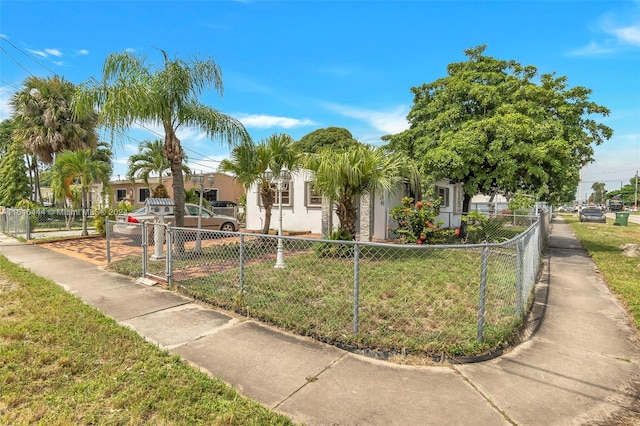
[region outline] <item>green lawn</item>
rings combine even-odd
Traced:
[[[451,356],[483,354],[506,346],[518,338],[522,322],[516,307],[516,264],[513,249],[494,249],[488,257],[487,288],[482,341],[477,341],[482,249],[460,246],[456,249],[433,249],[417,246],[363,247],[358,266],[358,282],[357,331],[354,326],[354,262],[350,246],[331,246],[334,250],[317,250],[321,243],[291,241],[286,254],[286,269],[275,269],[273,261],[275,248],[256,241],[244,245],[244,269],[239,268],[238,244],[232,243],[203,248],[204,255],[174,262],[174,283],[188,295],[225,309],[234,311],[290,331],[335,344],[359,349],[426,356],[439,356],[443,353]],[[111,263],[110,270],[135,276],[140,275],[140,257],[134,257]],[[163,268],[165,263],[159,262],[149,268]],[[343,250],[347,257],[339,257]]]
[[[291,421],[240,395],[231,387],[183,363],[179,358],[148,343],[130,329],[123,327],[82,302],[52,282],[34,275],[0,256],[0,386],[0,424],[15,425],[39,424],[48,425],[86,424],[140,425],[145,424],[178,425],[291,425]]]
[[[584,247],[589,253],[609,286],[628,310],[635,320],[636,325],[640,330],[640,258],[622,256],[620,246],[630,243],[640,245],[640,225],[629,222],[627,226],[613,226],[613,220],[609,219],[606,224],[586,223],[579,222],[576,216],[562,216],[569,223]]]

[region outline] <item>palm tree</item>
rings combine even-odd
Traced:
[[[295,142],[288,134],[274,134],[256,145],[252,143],[244,143],[234,148],[230,154],[231,159],[225,159],[220,163],[219,171],[233,174],[236,181],[243,185],[245,189],[249,189],[254,183],[258,186],[262,203],[265,209],[265,218],[262,233],[269,234],[272,207],[275,201],[275,189],[271,182],[264,177],[264,171],[268,168],[278,172],[284,165],[290,170],[297,168],[299,158],[295,146]]]
[[[163,67],[159,69],[147,65],[145,57],[126,52],[110,54],[104,63],[102,81],[91,80],[85,83],[77,99],[76,109],[78,113],[96,108],[100,111],[100,124],[113,131],[123,131],[138,121],[160,126],[164,129],[164,155],[170,164],[173,181],[176,226],[184,226],[184,206],[185,198],[183,168],[184,152],[176,133],[181,126],[193,127],[202,131],[212,138],[220,138],[230,145],[251,140],[245,128],[238,120],[199,102],[199,95],[211,88],[222,94],[223,89],[221,68],[210,58],[203,59],[191,58],[188,62],[178,59],[170,60],[165,51],[161,51],[164,57]]]
[[[71,186],[74,182],[79,183],[81,192],[82,224],[82,235],[88,235],[87,227],[86,212],[88,205],[88,193],[90,186],[94,183],[99,181],[103,183],[108,182],[110,173],[110,168],[108,164],[103,161],[94,159],[90,149],[85,149],[74,151],[63,151],[57,157],[52,170],[53,177],[52,182],[54,189],[60,197],[60,195],[73,199]]]
[[[54,160],[56,153],[66,150],[95,149],[99,140],[96,132],[97,116],[91,109],[82,114],[73,114],[72,102],[77,89],[76,85],[57,76],[49,78],[28,77],[23,84],[23,89],[15,93],[11,100],[15,125],[14,136],[23,142],[28,152],[32,154],[30,167],[33,174],[35,193],[39,198],[40,190],[38,175],[38,159],[45,164],[51,164]]]
[[[132,181],[136,179],[142,179],[145,184],[149,184],[148,180],[150,175],[154,174],[158,174],[158,186],[161,186],[163,181],[162,177],[165,172],[171,168],[171,164],[164,154],[163,143],[161,140],[157,139],[153,141],[143,141],[139,147],[138,153],[129,157],[128,162],[128,167],[127,178]],[[186,176],[190,176],[190,170],[185,164],[188,160],[184,154],[182,170]]]
[[[336,151],[328,149],[324,149],[315,154],[308,154],[304,161],[305,167],[313,171],[315,180],[315,188],[324,196],[328,197],[335,205],[341,228],[354,237],[356,231],[357,209],[357,196],[382,190],[393,191],[401,188],[401,184],[408,180],[413,187],[417,187],[419,180],[418,170],[408,158],[401,154],[390,152],[381,147],[376,148],[361,144],[350,147],[345,151]]]

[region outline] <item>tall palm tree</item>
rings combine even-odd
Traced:
[[[189,126],[205,132],[210,138],[219,138],[231,145],[252,140],[244,127],[238,120],[199,102],[198,96],[212,88],[221,95],[223,90],[221,68],[211,59],[192,58],[187,61],[169,58],[163,50],[164,64],[160,69],[147,65],[145,57],[126,52],[110,54],[104,63],[102,81],[91,80],[85,83],[77,99],[76,109],[78,113],[96,108],[100,111],[100,123],[113,131],[124,131],[137,121],[159,126],[164,129],[164,155],[170,163],[173,180],[176,225],[184,226],[184,206],[185,198],[183,168],[184,152],[176,133],[181,126]]]
[[[220,171],[234,174],[234,179],[248,189],[255,183],[258,187],[262,203],[265,209],[265,218],[262,233],[269,234],[272,208],[275,201],[275,190],[273,184],[264,177],[264,171],[268,168],[274,171],[279,171],[284,165],[290,170],[297,168],[299,160],[298,152],[295,147],[295,142],[288,134],[273,134],[256,145],[252,143],[244,143],[234,148],[230,154],[231,159],[224,159],[219,166]]]
[[[138,153],[129,157],[128,162],[128,166],[127,179],[132,181],[136,179],[142,179],[145,184],[149,184],[148,180],[150,175],[154,174],[158,174],[158,186],[162,185],[163,179],[163,175],[166,171],[171,169],[171,164],[164,154],[163,141],[158,139],[152,141],[144,140],[138,148]],[[183,155],[183,163],[182,170],[185,175],[189,175],[190,171],[186,164],[188,160],[186,155]]]
[[[77,90],[76,86],[60,77],[55,76],[50,78],[29,77],[24,81],[22,90],[15,93],[11,100],[15,125],[14,136],[23,142],[28,152],[33,154],[30,165],[34,178],[35,193],[39,195],[38,160],[45,164],[51,164],[56,154],[64,150],[95,149],[99,140],[96,132],[97,116],[90,108],[82,114],[74,114],[72,103]]]
[[[356,231],[357,209],[356,203],[358,196],[368,193],[384,190],[392,192],[402,187],[402,183],[408,179],[412,186],[417,187],[419,180],[418,170],[408,158],[401,154],[390,152],[381,147],[376,148],[365,145],[355,145],[344,151],[339,151],[324,149],[315,154],[309,154],[305,157],[304,166],[314,172],[315,188],[324,196],[328,197],[335,205],[338,218],[342,229],[354,236]]]
[[[72,199],[72,184],[77,182],[80,186],[81,194],[82,222],[82,235],[88,235],[87,226],[86,211],[88,207],[88,195],[90,186],[97,181],[104,183],[109,181],[110,169],[109,165],[103,161],[94,159],[91,149],[84,149],[75,151],[63,151],[57,157],[52,170],[52,183],[55,191],[60,195]]]

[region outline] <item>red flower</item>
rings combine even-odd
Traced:
[[[428,221],[425,221],[425,225],[428,227],[432,226],[430,225],[432,224]]]
[[[460,229],[456,229],[455,231],[455,235],[458,236],[460,235]]]
[[[415,207],[419,210],[421,210],[423,207],[423,203],[420,201],[418,201],[415,205]]]
[[[425,234],[421,234],[420,237],[421,240],[425,240],[426,239],[426,235]]]
[[[422,245],[423,243],[423,241],[422,240],[418,240],[417,243],[418,245]]]

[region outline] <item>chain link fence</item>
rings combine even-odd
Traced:
[[[484,242],[446,245],[409,245],[330,240],[179,228],[153,223],[131,224],[108,221],[107,228],[108,261],[112,270],[134,276],[151,276],[164,281],[198,300],[304,335],[354,351],[380,357],[411,354],[447,357],[481,354],[501,348],[515,340],[522,328],[532,300],[533,288],[541,266],[541,253],[549,222],[549,214],[543,210],[539,216],[490,220],[492,225],[483,231]]]
[[[77,236],[81,235],[82,227],[82,210],[80,209],[51,208],[35,209],[24,209],[6,208],[0,215],[0,229],[3,233],[12,235],[17,238],[23,238],[27,240],[38,239],[45,239],[63,236]],[[86,209],[87,228],[93,231],[94,214],[91,209]]]

